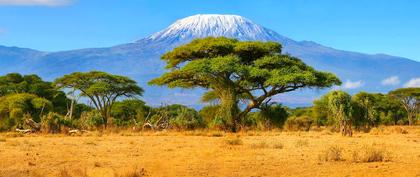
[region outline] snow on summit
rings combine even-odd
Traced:
[[[242,40],[261,40],[265,41],[272,40],[277,40],[284,37],[281,36],[275,32],[259,25],[246,18],[236,15],[225,15],[209,14],[203,15],[195,15],[178,20],[167,28],[150,36],[148,39],[157,41],[168,40],[172,41],[189,40],[196,38],[199,38],[211,36],[222,36],[236,38]]]

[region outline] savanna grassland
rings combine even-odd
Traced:
[[[11,133],[0,134],[0,177],[35,176],[205,176],[396,176],[409,177],[420,176],[420,127],[397,127],[376,127],[368,133],[357,132],[351,137],[344,137],[337,133],[324,129],[305,132],[284,132],[278,131],[230,133],[207,131],[173,132],[131,132],[107,133],[89,132],[78,136],[42,134],[22,135]]]

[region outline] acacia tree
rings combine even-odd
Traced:
[[[54,85],[58,88],[63,89],[67,88],[67,89],[80,91],[80,96],[87,97],[93,103],[95,107],[101,114],[104,120],[104,128],[106,128],[108,120],[110,116],[113,105],[117,99],[121,97],[132,97],[141,96],[144,91],[141,87],[139,87],[135,81],[127,77],[109,74],[104,72],[97,71],[85,72],[87,73],[80,72],[76,72],[59,78],[54,81]]]
[[[194,88],[199,87],[207,89],[215,94],[220,101],[220,106],[216,118],[222,118],[228,122],[233,131],[236,131],[238,125],[241,121],[252,109],[259,108],[263,104],[268,102],[272,96],[306,87],[315,87],[320,88],[329,87],[335,84],[341,84],[340,80],[332,73],[316,71],[315,69],[307,65],[298,58],[281,54],[281,45],[275,42],[243,41],[221,37],[209,37],[207,38],[194,40],[188,44],[180,46],[162,56],[162,58],[167,64],[166,68],[170,70],[159,77],[150,81],[149,84],[160,85],[165,85],[171,88],[177,87],[186,88]],[[240,99],[247,101],[245,109],[241,110],[238,105]]]
[[[329,94],[328,99],[328,106],[330,111],[333,116],[337,121],[339,124],[342,135],[344,136],[349,135],[347,136],[352,136],[352,114],[351,97],[349,94],[343,91],[333,91]]]
[[[420,111],[420,88],[401,88],[390,92],[389,95],[394,98],[398,100],[402,105],[407,113],[409,124],[409,125],[413,125],[415,119],[414,119]]]

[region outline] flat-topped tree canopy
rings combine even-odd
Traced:
[[[54,84],[57,88],[62,89],[68,88],[74,91],[76,90],[80,91],[80,96],[83,96],[89,98],[97,109],[101,114],[104,119],[104,126],[106,127],[108,118],[110,117],[110,112],[117,98],[126,97],[131,97],[142,96],[144,90],[137,85],[136,81],[124,76],[115,75],[99,71],[92,71],[90,72],[77,72],[70,74],[64,76],[55,80]]]
[[[307,65],[298,58],[287,55],[281,54],[281,44],[274,42],[250,41],[242,41],[221,37],[207,37],[209,38],[197,39],[187,44],[178,47],[163,55],[162,59],[167,62],[166,68],[170,70],[160,77],[152,80],[148,83],[156,85],[165,85],[171,88],[177,87],[188,88],[202,87],[208,89],[213,92],[219,97],[222,107],[229,108],[230,115],[236,122],[254,108],[258,108],[271,97],[278,94],[295,90],[300,88],[309,87],[323,88],[341,84],[340,80],[332,73],[318,71]],[[238,105],[239,94],[243,98],[245,98],[250,101],[245,110],[239,112]]]

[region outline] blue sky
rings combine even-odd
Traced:
[[[179,0],[175,1],[163,0],[23,0],[0,0],[0,45],[26,47],[46,51],[66,50],[91,47],[105,47],[133,41],[145,37],[166,27],[177,19],[196,14],[235,14],[243,16],[252,20],[283,35],[296,40],[310,40],[334,48],[373,54],[382,53],[405,57],[420,61],[420,0],[356,0],[348,1],[326,0],[271,0]]]

